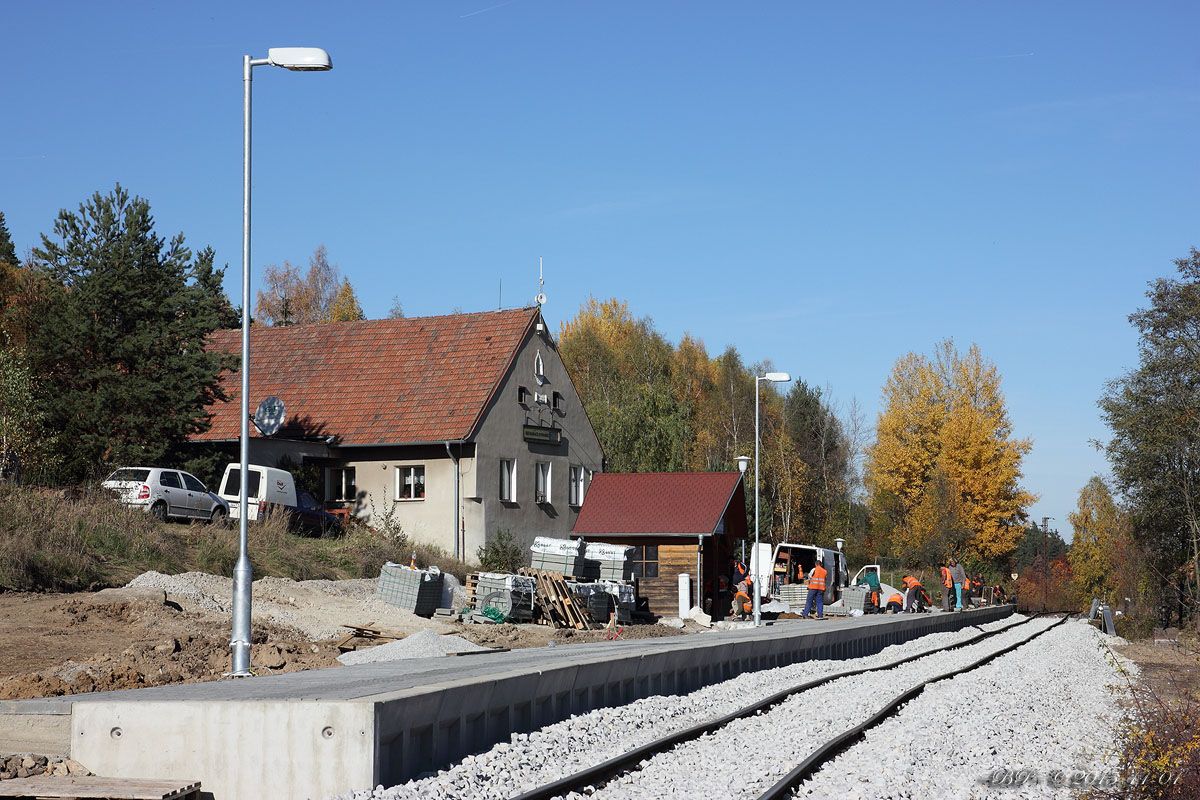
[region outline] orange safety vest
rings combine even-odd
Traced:
[[[826,587],[826,578],[827,572],[820,564],[816,564],[810,573],[807,585],[808,590],[815,590],[824,591]]]
[[[940,570],[942,578],[943,586],[948,589],[952,588],[953,584],[950,570],[946,566],[942,566]]]
[[[753,603],[751,598],[746,594],[740,591],[735,594],[733,603],[736,610],[739,598],[742,598],[742,607],[743,611],[748,612],[752,610]]]
[[[903,600],[902,596],[899,594],[894,594],[888,598],[888,603],[902,604]]]
[[[902,579],[902,586],[907,589],[919,588],[923,585],[913,576],[904,576]]]

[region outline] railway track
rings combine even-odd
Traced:
[[[691,726],[632,749],[621,755],[515,796],[512,800],[548,800],[552,798],[601,793],[614,781],[628,782],[655,757],[722,731],[735,722],[766,714],[799,695],[840,681],[874,673],[885,673],[919,661],[978,644],[993,637],[1012,632],[1016,629],[1040,619],[1039,615],[942,647],[909,656],[876,666],[841,671],[796,684],[720,717]],[[932,683],[966,673],[1024,645],[1065,621],[1065,617],[1047,627],[1037,629],[1032,635],[987,653],[964,666],[939,673],[908,688],[888,701],[866,720],[823,743],[761,796],[763,800],[788,796],[792,789],[861,738],[867,730],[883,721]]]

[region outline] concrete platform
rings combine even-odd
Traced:
[[[251,798],[320,798],[380,784],[391,785],[460,760],[518,732],[529,731],[595,708],[620,705],[644,696],[683,693],[748,672],[808,660],[859,657],[930,633],[949,631],[1000,619],[1013,613],[1011,605],[961,612],[781,622],[755,630],[715,631],[680,637],[538,648],[483,655],[398,661],[235,680],[0,703],[0,748],[12,752],[35,750],[69,755],[98,774],[110,777],[153,778],[186,775],[199,779],[216,800]],[[39,747],[19,747],[25,735]]]

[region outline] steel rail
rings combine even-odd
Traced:
[[[598,788],[616,775],[637,766],[641,761],[669,750],[681,743],[695,739],[724,727],[736,720],[752,716],[781,703],[792,696],[844,678],[893,669],[919,659],[968,646],[1026,624],[1042,615],[1035,614],[1020,621],[992,631],[986,631],[970,638],[947,646],[911,655],[881,665],[842,671],[804,682],[772,694],[761,700],[717,718],[697,724],[652,741],[593,766],[514,796],[510,800],[548,800],[588,787]]]
[[[1022,647],[1066,622],[1071,617],[1064,615],[1060,620],[1024,639],[987,655],[964,667],[943,673],[910,688],[887,703],[869,719],[849,729],[829,740],[771,787],[759,796],[758,800],[778,800],[787,796],[802,783],[839,755],[862,739],[868,730],[899,712],[902,706],[918,696],[931,684],[963,675],[987,664]]]

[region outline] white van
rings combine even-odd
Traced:
[[[281,469],[256,465],[248,465],[248,520],[257,521],[270,505],[297,507],[297,497],[293,477],[290,472]],[[240,518],[240,498],[241,478],[240,463],[229,463],[226,468],[220,484],[219,496],[229,503],[229,518],[235,520]]]
[[[840,600],[843,588],[850,584],[845,554],[838,550],[811,545],[784,542],[773,547],[761,542],[756,553],[751,546],[751,563],[749,567],[763,593],[763,598],[780,599],[779,586],[794,582],[797,574],[806,575],[819,560],[827,571],[825,597],[825,605],[830,605]]]

